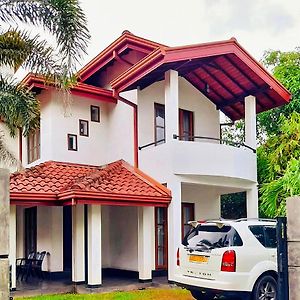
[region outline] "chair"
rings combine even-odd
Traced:
[[[22,275],[21,280],[23,280],[25,273],[26,275],[26,281],[27,279],[29,274],[30,268],[32,261],[35,257],[36,256],[36,252],[32,251],[28,254],[27,258],[20,258],[16,259],[16,263],[17,279],[18,280],[22,272]]]
[[[32,273],[41,279],[45,279],[44,278],[42,270],[42,264],[46,254],[46,251],[44,251],[40,253],[38,252],[35,258],[35,259],[32,260],[31,269]]]

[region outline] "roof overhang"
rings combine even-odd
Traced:
[[[117,99],[113,96],[113,91],[106,89],[79,82],[70,88],[70,92],[71,94],[85,97],[107,102],[113,103],[117,103]],[[22,80],[22,84],[28,86],[30,90],[37,91],[46,90],[54,86],[54,84],[48,81],[42,77],[30,73]]]
[[[288,103],[292,95],[270,74],[233,38],[229,40],[195,45],[179,47],[159,47],[139,62],[120,75],[110,83],[116,94],[128,90],[133,89],[138,87],[142,89],[157,81],[163,80],[166,71],[172,69],[178,71],[179,75],[183,77],[187,80],[215,104],[219,110],[220,109],[233,120],[236,120],[244,117],[244,98],[249,95],[254,95],[257,99],[257,113]]]

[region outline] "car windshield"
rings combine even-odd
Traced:
[[[225,226],[219,227],[216,225],[203,225],[199,224],[196,228],[191,229],[184,238],[182,244],[190,250],[194,251],[209,252],[213,249],[234,246],[242,246],[243,244],[241,239],[239,235],[233,227],[229,226]]]

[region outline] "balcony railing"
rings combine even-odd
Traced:
[[[173,139],[186,140],[187,138],[187,141],[204,140],[216,141],[222,144],[233,146],[238,148],[240,147],[244,147],[249,149],[255,153],[256,153],[256,149],[255,149],[244,143],[241,143],[225,139],[216,138],[212,137],[202,136],[185,136],[187,135],[182,136],[175,134],[173,134]],[[155,146],[161,143],[164,143],[166,139],[162,139],[160,140],[143,145],[144,146],[139,146],[138,149],[141,150],[148,147],[155,145]]]

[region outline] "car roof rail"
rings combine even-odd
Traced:
[[[241,218],[233,221],[236,221],[234,222],[249,221],[260,221],[273,222],[277,222],[277,220],[276,219],[264,218]]]

